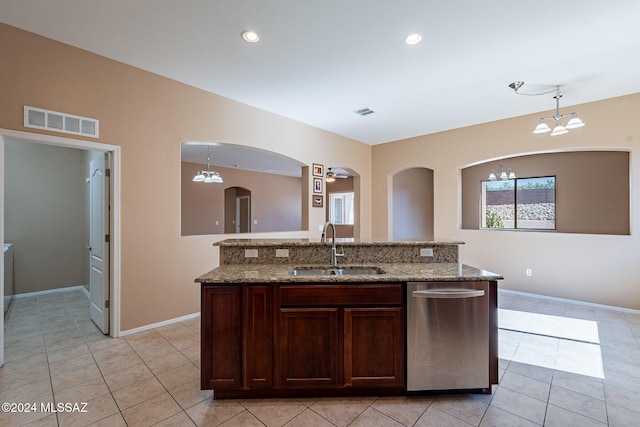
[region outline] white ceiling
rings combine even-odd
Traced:
[[[527,82],[521,91],[539,92],[560,84],[564,95],[560,107],[640,92],[640,1],[636,0],[539,0],[535,1],[477,0],[428,1],[424,0],[120,0],[98,1],[76,0],[0,0],[0,21],[198,87],[371,145],[555,108],[552,95],[534,97],[518,96],[506,86],[517,79]],[[256,30],[261,38],[257,44],[244,43],[239,34],[246,29]],[[412,32],[422,33],[423,42],[412,47],[403,43],[403,37]],[[376,112],[363,118],[352,112],[365,106]]]
[[[273,174],[300,177],[301,175],[301,164],[294,160],[266,151],[231,144],[200,142],[191,142],[183,143],[181,147],[181,160],[186,162],[197,163],[206,165],[206,158],[209,157],[211,165],[227,167]]]

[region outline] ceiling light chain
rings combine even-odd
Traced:
[[[556,92],[557,89],[553,89],[548,91],[537,93],[527,93],[519,92],[519,89],[524,85],[524,81],[516,81],[508,85],[510,88],[514,90],[516,94],[526,96],[537,96],[544,95]]]
[[[560,114],[559,100],[562,96],[559,85],[557,85],[555,89],[540,93],[522,93],[518,90],[524,85],[524,81],[517,81],[507,85],[519,95],[536,96],[543,95],[555,92],[554,100],[556,98],[556,111],[554,115],[550,117],[541,117],[538,124],[533,131],[534,134],[546,133],[551,131],[551,136],[556,136],[568,133],[569,129],[574,129],[585,126],[585,123],[577,117],[577,113],[573,112],[570,113]],[[554,120],[555,124],[553,131],[545,122],[545,120]],[[562,119],[571,115],[571,118],[564,127],[560,121]]]

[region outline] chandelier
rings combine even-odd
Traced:
[[[210,170],[210,157],[208,156],[206,157],[207,163],[207,170],[201,170],[197,172],[192,181],[194,182],[217,183],[222,183],[223,180],[218,172]]]
[[[519,95],[536,96],[548,94],[555,92],[554,99],[556,99],[556,111],[553,116],[540,118],[538,124],[533,131],[534,134],[546,133],[551,131],[551,136],[557,136],[567,133],[570,129],[574,129],[585,126],[585,123],[577,117],[577,113],[573,112],[570,113],[560,114],[559,103],[560,99],[562,96],[559,85],[553,90],[540,93],[523,93],[518,90],[524,85],[524,81],[517,81],[509,84],[509,87],[515,91]],[[553,120],[555,125],[553,130],[546,124],[545,120]],[[561,124],[561,119],[571,116],[571,119],[564,125]]]
[[[499,170],[492,170],[489,176],[489,180],[492,181],[503,180],[501,181],[517,179],[515,173],[510,169],[505,170],[503,166],[502,161],[500,161]]]

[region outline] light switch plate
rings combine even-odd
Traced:
[[[289,250],[287,249],[276,249],[276,257],[289,257]]]
[[[258,249],[245,249],[245,258],[257,258],[258,256]]]
[[[423,257],[433,257],[433,248],[421,248],[420,251],[420,256]]]

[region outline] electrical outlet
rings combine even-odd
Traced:
[[[258,256],[258,249],[245,249],[245,258],[257,258]]]
[[[287,249],[276,249],[276,257],[289,257],[289,250]]]
[[[420,256],[423,257],[433,257],[433,248],[421,248],[420,251]]]
[[[532,275],[532,269],[530,268],[526,268],[525,270],[525,274],[527,277],[531,277]]]

